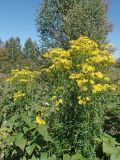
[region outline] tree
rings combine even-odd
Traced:
[[[108,23],[106,16],[107,12],[108,4],[109,3],[102,0],[68,0],[64,1],[60,0],[52,0],[54,1],[48,0],[43,0],[38,10],[36,21],[37,30],[39,34],[42,45],[43,48],[56,47],[68,48],[68,41],[72,39],[72,40],[76,39],[80,36],[82,35],[87,36],[92,39],[96,41],[98,43],[102,43],[106,40],[106,35],[111,31],[112,27],[112,25]]]
[[[38,56],[39,53],[39,49],[36,42],[33,42],[31,38],[28,38],[25,43],[24,46],[23,51],[23,55],[24,53],[25,57],[30,58],[36,58],[34,57]]]
[[[5,47],[7,50],[7,54],[8,58],[14,62],[14,60],[15,62],[17,58],[21,53],[21,47],[20,42],[20,38],[18,37],[14,38],[12,37],[7,41],[6,42]]]
[[[0,48],[3,48],[4,44],[2,40],[0,38]]]

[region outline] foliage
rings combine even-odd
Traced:
[[[36,42],[34,42],[29,38],[25,43],[24,48],[21,48],[20,40],[19,37],[14,38],[12,37],[4,43],[1,40],[0,45],[0,71],[4,73],[11,73],[9,72],[13,69],[21,69],[27,67],[28,67],[33,70],[39,70],[40,66],[41,66],[40,57],[41,57],[40,55],[39,48]]]
[[[117,63],[111,68],[110,73],[112,80],[116,82],[117,86],[117,91],[113,94],[111,95],[110,99],[106,112],[105,121],[104,128],[105,132],[111,135],[116,138],[116,139],[120,144],[120,124],[119,126],[120,122],[120,77],[119,79],[120,75],[120,68],[119,68]]]
[[[34,71],[30,71],[27,67],[26,69],[18,70],[12,70],[11,76],[7,78],[7,89],[4,94],[1,106],[1,123],[0,136],[1,142],[2,140],[1,147],[2,151],[1,158],[12,160],[13,159],[34,159],[38,157],[40,158],[40,155],[44,152],[49,148],[49,143],[53,142],[52,138],[49,136],[48,131],[48,127],[43,120],[38,123],[37,116],[40,120],[39,109],[39,105],[38,107],[36,103],[39,99],[38,95],[40,96],[37,89],[38,85],[35,80],[38,75],[38,72]]]
[[[68,42],[71,40],[74,40],[78,38],[82,35],[87,36],[92,39],[99,43],[103,43],[106,39],[106,35],[111,31],[112,27],[112,25],[107,22],[106,14],[107,14],[108,3],[102,0],[91,0],[87,1],[81,0],[69,0],[65,1],[57,0],[49,1],[51,0],[43,0],[40,4],[37,15],[36,22],[37,30],[39,34],[41,43],[42,44],[41,48],[44,49],[45,46],[45,48],[54,47],[69,48]]]
[[[27,68],[23,69],[12,70],[11,74],[4,83],[6,87],[2,95],[2,100],[0,104],[1,116],[0,122],[1,126],[0,131],[1,146],[2,150],[1,159],[10,160],[14,159],[27,160],[31,159],[60,160],[99,160],[100,155],[96,154],[101,142],[98,142],[98,137],[100,137],[103,132],[102,126],[103,126],[105,115],[111,93],[116,92],[116,85],[112,82],[108,72],[111,65],[115,63],[115,62],[112,56],[108,51],[111,46],[107,44],[105,45],[99,45],[95,42],[87,37],[82,36],[79,39],[70,41],[71,46],[69,50],[65,50],[60,48],[53,48],[42,56],[47,61],[47,66],[40,71],[32,71]],[[118,148],[117,149],[114,145],[115,149],[115,153],[107,156],[119,156]],[[103,144],[103,146],[103,152],[107,153]],[[102,141],[106,138],[101,137]]]
[[[39,48],[38,48],[36,43],[31,40],[33,39],[29,38],[28,38],[25,43],[24,45],[23,52],[24,56],[27,57],[32,58],[36,58],[39,54]]]
[[[110,160],[116,160],[120,159],[120,143],[117,143],[114,138],[109,135],[105,134],[104,133],[101,137],[103,148],[103,152],[106,153],[109,157],[110,155]]]
[[[21,48],[20,41],[19,37],[13,38],[12,36],[7,42],[6,40],[5,48],[6,48],[9,59],[13,60],[13,61],[17,60],[17,56],[21,53]]]

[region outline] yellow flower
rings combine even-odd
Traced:
[[[93,72],[95,69],[93,66],[86,64],[85,63],[82,67],[82,72],[85,73]]]
[[[93,88],[92,92],[95,93],[100,92],[104,90],[103,87],[103,85],[99,84],[97,84],[93,86]]]
[[[45,125],[46,123],[40,116],[36,116],[36,124]]]
[[[16,92],[13,96],[14,102],[18,100],[20,97],[24,97],[25,95],[25,93],[23,93],[20,91]]]
[[[113,91],[116,91],[117,90],[117,86],[115,85],[111,85],[110,89]]]
[[[86,101],[84,100],[79,100],[78,103],[82,105],[82,104],[85,105],[86,103]]]
[[[86,104],[90,101],[90,97],[81,98],[81,96],[78,96],[78,101],[79,99],[78,103],[81,104],[85,105]]]
[[[58,105],[63,104],[63,99],[60,99],[55,102],[55,106],[60,106]]]
[[[58,102],[61,104],[63,104],[63,99],[59,99]]]
[[[90,97],[86,97],[86,100],[89,101],[90,101]]]
[[[82,86],[88,82],[88,80],[86,79],[82,79],[84,80],[76,80],[77,82],[78,87],[84,87]]]
[[[21,79],[18,81],[25,83],[27,83],[29,81],[25,79]]]
[[[96,72],[95,75],[97,78],[102,79],[104,77],[103,73],[99,72]]]
[[[52,101],[53,101],[57,99],[57,96],[52,96]]]
[[[110,78],[108,77],[104,77],[105,82],[106,81],[110,81]]]
[[[73,79],[78,79],[83,77],[83,74],[79,73],[74,73],[76,74],[71,74],[69,77],[69,78],[75,80]]]

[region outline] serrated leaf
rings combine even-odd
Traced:
[[[31,145],[26,147],[26,150],[29,155],[30,157],[33,152],[36,146],[36,144],[34,143]]]
[[[25,139],[23,134],[21,134],[23,133],[19,134],[16,136],[15,143],[21,150],[24,150],[25,147],[27,142],[26,139]]]
[[[39,133],[43,136],[44,140],[48,142],[48,141],[53,142],[53,140],[51,136],[49,136],[47,126],[45,125],[40,125],[37,129],[38,133]]]
[[[63,156],[63,160],[70,160],[71,159],[69,154],[64,154]]]

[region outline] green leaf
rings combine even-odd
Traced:
[[[80,154],[76,154],[72,156],[71,159],[72,160],[85,160],[87,159]]]
[[[34,143],[31,145],[26,147],[26,150],[29,155],[30,157],[33,152],[36,146],[36,144]]]
[[[54,155],[50,157],[46,160],[56,160],[56,156]]]
[[[114,144],[110,144],[112,143],[108,141],[104,141],[103,144],[103,152],[107,154],[107,155],[111,155],[112,152],[114,152]]]
[[[35,156],[33,155],[31,159],[32,160],[37,160]]]
[[[26,159],[25,155],[24,157],[19,160],[26,160]]]
[[[110,160],[120,160],[120,147],[116,147],[116,149],[113,154],[111,154]]]
[[[33,125],[30,118],[29,118],[25,115],[23,115],[22,118],[25,123],[30,127]]]
[[[48,141],[53,142],[53,140],[51,136],[50,137],[48,133],[47,126],[45,125],[40,125],[37,129],[38,133],[39,133],[43,136],[44,140],[48,142]]]
[[[2,141],[4,142],[8,145],[10,145],[14,143],[15,141],[15,136],[10,136],[6,138]]]
[[[26,127],[23,128],[23,130],[25,134],[30,131],[36,128],[36,124],[35,126],[32,126],[28,128]]]
[[[41,155],[40,160],[47,160],[47,154],[48,153],[45,152],[41,153]]]
[[[16,136],[15,144],[22,150],[24,150],[25,147],[27,142],[25,138],[24,137],[23,133],[19,134]]]
[[[63,156],[63,160],[70,160],[70,155],[68,154],[64,154]]]

